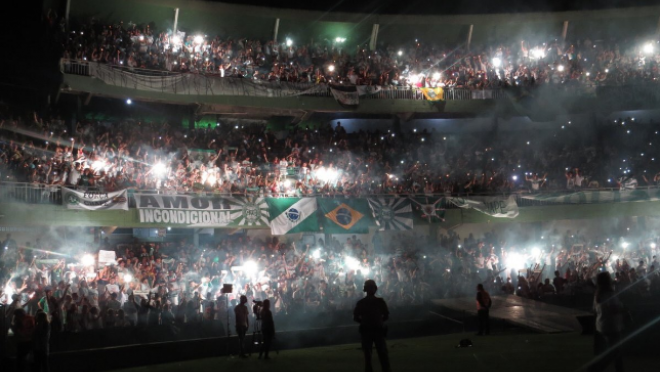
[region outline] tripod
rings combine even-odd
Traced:
[[[225,299],[226,325],[226,350],[227,356],[232,357],[232,356],[230,352],[230,338],[231,334],[230,327],[230,323],[229,321],[230,317],[229,312],[230,314],[229,304],[228,293],[224,293],[221,295],[223,295]]]
[[[250,344],[249,354],[251,357],[253,349],[257,344],[259,351],[259,358],[262,354],[263,338],[261,332],[261,319],[256,316],[253,322],[253,330],[252,340]]]

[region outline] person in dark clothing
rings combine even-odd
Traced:
[[[484,288],[483,284],[477,284],[477,293],[476,300],[477,304],[478,324],[478,331],[477,335],[489,335],[489,310],[492,304],[492,301],[488,292]]]
[[[262,349],[260,353],[259,357],[260,359],[263,352],[264,356],[264,359],[269,359],[269,353],[272,342],[275,336],[275,327],[274,322],[273,315],[270,309],[270,300],[267,299],[263,301],[263,308],[261,312],[261,316],[262,322],[261,327],[263,338],[263,344]]]
[[[36,314],[36,325],[33,339],[34,341],[34,366],[33,370],[39,372],[48,372],[50,371],[48,359],[49,359],[50,326],[46,312],[41,311]]]
[[[30,316],[22,309],[18,309],[14,311],[14,318],[11,326],[16,342],[16,371],[23,372],[27,362],[27,358],[32,349],[35,326],[34,318]]]
[[[387,328],[383,323],[389,319],[389,311],[386,302],[381,298],[376,297],[377,286],[374,280],[365,280],[363,291],[367,293],[366,297],[358,301],[354,310],[354,321],[360,323],[359,331],[361,335],[362,347],[365,359],[365,372],[373,372],[371,359],[373,345],[375,345],[381,366],[383,372],[391,372],[390,364],[385,337],[387,332]]]

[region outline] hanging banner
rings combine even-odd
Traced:
[[[502,197],[475,197],[468,199],[461,197],[452,197],[448,198],[449,202],[460,208],[469,209],[474,209],[491,216],[501,218],[516,218],[519,214],[518,206],[514,197],[510,195],[508,198]]]
[[[333,96],[339,103],[345,106],[359,106],[359,94],[357,88],[354,86],[331,86],[330,89]]]
[[[165,223],[175,226],[184,227],[222,227],[245,228],[262,228],[269,227],[269,208],[265,198],[253,197],[227,197],[180,195],[135,194],[135,199],[139,214],[140,223]]]
[[[609,191],[592,191],[576,192],[567,194],[563,193],[546,193],[521,196],[524,199],[539,201],[551,203],[572,204],[616,203],[627,202],[637,202],[656,201],[660,200],[660,189],[651,189],[621,190]]]
[[[123,210],[128,211],[128,204],[127,191],[126,189],[114,192],[86,191],[79,191],[67,188],[63,188],[63,203],[67,205],[67,209],[90,210]]]

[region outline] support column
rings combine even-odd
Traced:
[[[174,22],[173,27],[173,35],[175,35],[177,31],[178,23],[179,12],[179,8],[175,8]]]
[[[374,24],[372,30],[369,46],[369,49],[372,51],[376,49],[378,33],[379,31],[379,24]]]
[[[569,21],[564,21],[563,23],[562,38],[565,42],[567,35],[568,28],[569,24]]]
[[[280,18],[276,18],[275,25],[274,24],[274,29],[273,40],[275,44],[277,44],[278,34],[279,30]]]
[[[71,0],[66,0],[65,11],[65,20],[67,27],[69,24],[69,16],[70,12]]]
[[[467,49],[470,50],[471,43],[473,32],[474,25],[472,24],[470,24],[469,27],[467,41]]]

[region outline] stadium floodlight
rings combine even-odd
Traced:
[[[435,72],[432,76],[434,80],[437,80],[441,78],[441,73],[439,72]]]
[[[533,247],[532,250],[532,255],[536,257],[540,255],[541,253],[541,252],[540,248],[536,247]]]
[[[512,178],[515,182],[518,178],[517,175],[513,175],[515,176],[512,176]]]
[[[293,41],[289,38],[286,39],[286,44],[288,47],[292,46],[293,42]]]
[[[565,68],[563,65],[558,65],[557,69],[559,72],[563,72]]]
[[[123,277],[124,282],[127,283],[131,282],[133,278],[131,274],[125,274]]]
[[[492,62],[493,66],[497,68],[502,66],[502,60],[500,58],[496,57],[492,59]]]
[[[622,248],[625,249],[629,246],[629,243],[627,242],[622,242],[621,245]]]
[[[651,243],[650,246],[653,250],[654,249],[657,247],[656,243]]]
[[[331,65],[328,66],[328,71],[333,72],[334,72],[335,68],[335,66],[331,64]]]
[[[197,44],[202,44],[204,41],[204,37],[202,35],[198,35],[194,37],[194,42]]]
[[[342,43],[346,41],[346,38],[338,37],[334,40],[338,43]]]
[[[161,176],[165,174],[167,170],[167,168],[165,164],[161,163],[156,163],[158,164],[153,165],[152,169],[153,171],[156,175]]]
[[[172,44],[173,44],[177,45],[181,43],[181,39],[180,37],[176,35],[171,38]]]
[[[80,261],[83,266],[90,266],[94,265],[95,260],[93,256],[89,254],[85,254],[81,259],[81,261]]]
[[[129,97],[127,100],[126,98],[126,103],[127,105],[131,105],[132,103],[132,101]]]
[[[316,249],[312,254],[312,255],[314,259],[318,259],[320,258],[322,253],[320,248]]]
[[[647,54],[652,54],[654,51],[654,47],[652,43],[646,43],[643,47],[643,52]]]
[[[403,52],[404,51],[400,50],[397,52],[398,56],[402,56]]]

